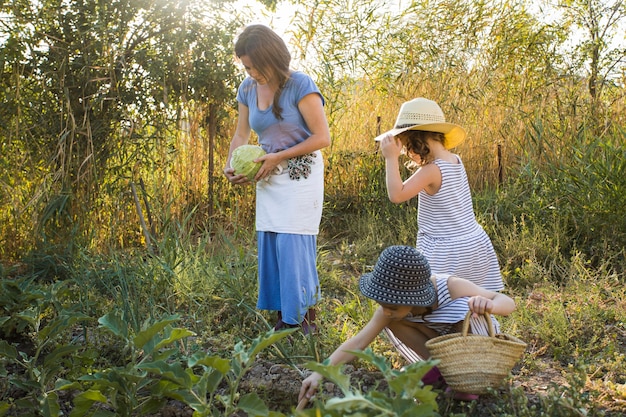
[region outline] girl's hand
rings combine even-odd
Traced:
[[[468,299],[468,304],[469,308],[473,313],[473,317],[477,317],[486,313],[491,313],[493,306],[493,302],[491,299],[481,296],[474,296]]]
[[[391,135],[392,134],[388,134],[380,141],[381,151],[385,159],[395,159],[399,158],[403,148],[402,144],[398,138]]]
[[[249,184],[250,182],[245,175],[241,174],[235,174],[234,169],[231,167],[228,167],[224,168],[223,172],[226,177],[231,184],[235,184],[242,185]]]
[[[298,403],[304,398],[310,400],[317,390],[319,383],[322,378],[322,375],[314,371],[310,376],[303,380],[301,388],[298,399]]]

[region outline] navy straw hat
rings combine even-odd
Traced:
[[[359,287],[363,295],[380,303],[387,304],[429,307],[435,304],[436,298],[434,287],[430,279],[431,271],[427,260],[416,248],[407,246],[390,246],[382,252],[372,272],[362,275],[359,283]]]

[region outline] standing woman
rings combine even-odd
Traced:
[[[255,159],[263,164],[254,179],[256,183],[256,229],[257,233],[259,290],[257,309],[278,311],[277,329],[300,326],[305,334],[315,331],[313,307],[321,297],[316,261],[316,246],[323,205],[324,165],[320,149],[330,145],[330,132],[323,108],[324,100],[314,81],[307,74],[289,69],[291,57],[284,40],[265,25],[249,25],[239,36],[235,44],[235,53],[249,75],[238,88],[238,120],[236,130],[231,142],[224,174],[231,184],[242,185],[249,183],[245,175],[236,173],[230,164],[233,150],[249,141],[252,129],[257,134],[259,144],[267,154]]]

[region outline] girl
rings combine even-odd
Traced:
[[[473,334],[489,335],[487,324],[483,315],[485,312],[500,315],[509,315],[515,308],[515,302],[509,297],[503,294],[485,289],[467,280],[447,274],[432,274],[427,260],[417,249],[407,246],[390,246],[382,252],[372,272],[364,275],[360,278],[359,286],[363,295],[381,304],[366,326],[356,335],[342,344],[329,357],[331,365],[339,365],[351,361],[355,356],[347,351],[365,349],[383,329],[388,328],[408,347],[424,358],[429,356],[425,343],[432,338],[442,335],[459,331],[469,309],[474,313],[470,321],[470,329]],[[314,372],[303,381],[298,400],[305,398],[310,399],[315,392],[322,377],[319,373]],[[461,393],[454,398],[468,400],[477,398],[477,396]],[[495,330],[497,322],[492,318]]]
[[[389,200],[398,204],[418,195],[418,213],[417,218],[418,230],[416,246],[428,260],[434,273],[448,273],[468,280],[488,290],[499,291],[504,288],[500,267],[492,242],[478,222],[474,214],[471,194],[465,169],[459,156],[449,151],[465,140],[466,132],[462,127],[445,121],[444,113],[436,102],[423,98],[417,98],[402,105],[394,128],[374,139],[379,141],[386,166],[386,182]],[[404,150],[418,168],[407,180],[402,180],[399,167],[399,157]],[[387,334],[405,358],[411,362],[419,360],[419,355],[406,349],[388,329]]]
[[[224,174],[232,184],[243,185],[250,183],[245,175],[236,173],[229,164],[233,149],[248,143],[252,129],[256,132],[260,145],[267,153],[254,161],[263,163],[255,178],[256,184],[256,229],[257,233],[259,290],[257,308],[279,312],[275,328],[301,326],[305,334],[315,330],[313,307],[320,298],[319,280],[316,267],[316,240],[321,219],[323,200],[323,159],[320,150],[330,144],[330,133],[323,108],[324,100],[318,88],[308,75],[290,69],[291,56],[283,40],[269,28],[263,25],[250,25],[240,34],[235,45],[235,52],[249,76],[243,81],[238,90],[238,120],[236,130],[231,142]]]

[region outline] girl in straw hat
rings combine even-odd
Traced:
[[[483,314],[509,315],[515,308],[515,302],[509,297],[503,294],[485,289],[467,280],[449,274],[432,274],[428,261],[417,249],[407,246],[390,246],[382,252],[372,272],[363,275],[360,279],[359,286],[362,294],[380,304],[371,319],[359,333],[342,344],[329,357],[330,365],[338,365],[351,361],[355,356],[348,351],[365,349],[383,329],[388,328],[407,346],[425,358],[429,356],[425,343],[432,338],[442,335],[457,332],[469,309],[474,313],[470,321],[470,331],[474,334],[488,335],[488,328]],[[303,381],[298,400],[310,399],[317,389],[322,376],[315,371]],[[466,400],[477,399],[475,395],[457,393],[454,398]]]
[[[397,204],[418,196],[418,230],[416,246],[428,260],[434,273],[448,273],[468,280],[488,290],[501,291],[504,287],[499,263],[491,240],[477,221],[474,213],[472,199],[465,169],[459,156],[450,151],[465,139],[466,131],[456,124],[446,122],[443,112],[436,102],[422,97],[403,103],[393,129],[377,137],[386,165],[386,182],[389,199]],[[404,151],[418,168],[407,180],[402,180],[399,167],[399,157]],[[388,336],[403,356],[410,362],[418,361],[420,356],[403,346],[388,329]]]

